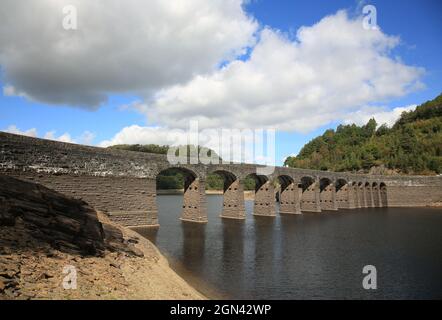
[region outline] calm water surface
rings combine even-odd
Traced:
[[[424,208],[399,208],[365,209],[297,215],[284,215],[273,218],[252,216],[253,201],[246,201],[247,218],[244,222],[218,218],[222,208],[222,196],[216,195],[207,196],[209,223],[205,225],[183,223],[178,220],[181,213],[182,196],[164,195],[158,197],[159,218],[161,227],[157,229],[137,229],[140,233],[153,241],[168,258],[173,268],[193,285],[210,297],[244,299],[341,299],[346,298],[363,299],[404,298],[409,299],[442,298],[442,209]],[[362,270],[365,265],[376,265],[378,276],[378,290],[365,291],[362,287]]]

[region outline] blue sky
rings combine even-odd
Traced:
[[[346,10],[350,19],[359,15],[363,4],[373,4],[377,10],[377,22],[385,36],[400,36],[400,41],[388,55],[409,67],[422,68],[426,71],[416,77],[424,85],[403,94],[385,95],[371,101],[364,101],[364,106],[375,106],[384,107],[383,112],[420,103],[433,98],[441,93],[442,73],[442,61],[439,56],[442,51],[441,33],[442,29],[442,2],[437,0],[415,1],[401,1],[397,0],[381,1],[327,1],[323,0],[289,1],[252,0],[244,6],[245,13],[254,18],[260,29],[267,27],[285,33],[285,39],[296,39],[296,31],[303,26],[311,27],[326,16],[335,15],[338,10]],[[55,130],[54,139],[68,132],[71,141],[98,144],[105,140],[110,140],[124,128],[135,125],[142,127],[148,125],[171,126],[167,113],[161,113],[156,119],[151,113],[142,111],[152,100],[156,92],[166,88],[174,82],[169,82],[164,86],[155,84],[152,88],[125,89],[126,83],[121,84],[121,89],[112,84],[113,90],[106,90],[107,100],[98,107],[74,105],[68,101],[64,103],[57,103],[26,91],[30,84],[17,80],[20,73],[14,73],[16,69],[27,70],[7,59],[0,58],[2,74],[1,88],[14,87],[14,93],[4,91],[0,96],[0,130],[5,130],[14,126],[24,132],[35,128],[40,138]],[[277,164],[281,164],[287,155],[296,154],[305,143],[328,128],[334,127],[343,119],[328,119],[325,124],[309,127],[301,132],[291,132],[289,124],[279,127],[273,123],[277,130],[276,151]],[[5,44],[0,43],[0,57],[7,47],[20,46],[12,41]],[[208,70],[205,66],[195,72],[204,75],[218,70]],[[122,108],[121,105],[130,105],[139,100],[143,107],[134,107]],[[248,60],[253,48],[248,47],[248,55],[236,59]],[[85,73],[83,77],[94,78],[93,70],[90,74]],[[296,117],[297,113],[295,109],[292,115],[288,113],[287,117]],[[183,107],[181,105],[170,103],[166,109],[174,106]],[[309,122],[310,117],[304,116],[302,122]],[[31,67],[28,78],[35,74]],[[38,90],[51,90],[41,85]],[[177,81],[181,84],[193,80],[189,78],[185,81]],[[85,132],[93,133],[86,140]],[[198,49],[197,55],[205,53]],[[40,54],[45,53],[41,48]],[[195,55],[194,60],[200,59]],[[146,57],[150,57],[147,50]]]
[[[372,4],[376,6],[378,15],[377,20],[383,31],[388,34],[400,36],[402,43],[396,50],[396,54],[409,64],[424,67],[426,72],[423,78],[425,89],[411,93],[401,98],[394,99],[386,104],[391,108],[416,104],[429,100],[442,93],[442,59],[439,58],[442,51],[442,21],[441,17],[442,11],[442,2],[437,0],[429,1],[396,0],[380,1],[350,1],[342,0],[332,1],[314,0],[298,1],[284,0],[268,1],[252,0],[248,7],[248,11],[265,24],[287,31],[295,30],[304,25],[312,25],[325,16],[333,13],[341,9],[347,9],[351,12],[358,13],[357,9],[363,4]],[[322,127],[308,134],[292,134],[280,133],[277,146],[278,159],[282,159],[285,155],[297,153],[304,144],[330,127],[335,128],[338,124]]]

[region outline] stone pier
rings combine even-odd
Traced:
[[[305,179],[301,181],[302,188],[303,190],[301,202],[301,212],[321,212],[320,201],[320,190],[319,181],[311,180],[307,180]]]
[[[359,204],[360,208],[366,208],[367,206],[366,201],[365,190],[364,183],[360,182],[358,186]]]
[[[354,201],[354,208],[361,208],[360,201],[359,189],[358,184],[357,182],[353,182],[351,188],[353,193]]]
[[[293,182],[294,181],[290,181],[281,184],[280,200],[280,207],[279,212],[286,214],[300,214],[301,212],[299,195],[298,184]]]
[[[275,192],[273,184],[269,181],[267,181],[262,184],[257,183],[255,190],[254,209],[253,214],[259,216],[276,216],[275,203]]]
[[[338,209],[336,199],[336,190],[335,186],[330,180],[326,179],[321,179],[320,182],[320,207],[322,211],[337,211]]]
[[[373,200],[372,190],[370,185],[371,184],[367,183],[365,185],[366,203],[368,208],[370,208],[374,207]]]
[[[207,214],[207,208],[205,192],[205,182],[189,175],[185,177],[184,197],[183,202],[183,208],[182,213],[181,220],[185,221],[203,223],[208,223]]]
[[[222,218],[237,219],[245,219],[244,194],[244,190],[243,183],[238,179],[236,179],[232,182],[225,178],[224,184],[223,207],[221,216]]]

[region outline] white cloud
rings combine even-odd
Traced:
[[[6,132],[15,134],[28,136],[31,137],[37,137],[37,129],[35,128],[33,128],[26,130],[23,131],[16,127],[18,126],[14,125],[10,125],[7,129],[3,130]]]
[[[70,133],[65,132],[64,134],[57,136],[55,129],[46,133],[41,137],[45,139],[57,141],[69,143],[74,143],[88,145],[93,145],[93,141],[95,138],[95,134],[89,131],[85,131],[77,138],[72,138]],[[38,133],[36,128],[32,128],[27,130],[23,130],[19,129],[16,125],[10,125],[9,127],[3,130],[5,132],[32,137],[39,137]]]
[[[78,138],[78,143],[86,145],[93,145],[93,142],[96,136],[96,134],[92,132],[88,131],[84,131],[82,135]]]
[[[340,11],[336,14],[326,17],[312,27],[303,27],[298,30],[296,40],[292,41],[280,32],[266,28],[262,32],[258,43],[253,49],[250,57],[247,61],[235,60],[216,72],[203,75],[198,75],[184,85],[178,85],[159,91],[147,108],[148,119],[154,123],[170,127],[185,127],[190,119],[198,120],[201,127],[215,128],[224,127],[243,127],[247,128],[272,127],[287,131],[306,132],[331,122],[343,119],[348,112],[356,111],[368,104],[402,96],[420,86],[419,78],[424,71],[419,68],[408,66],[391,56],[391,50],[399,44],[399,39],[385,34],[379,30],[364,30],[360,18],[350,20],[345,11]]]
[[[242,0],[176,0],[172,1],[156,0],[57,0],[23,1],[2,0],[0,14],[0,63],[5,81],[4,93],[8,95],[22,95],[30,99],[46,103],[89,107],[95,107],[104,102],[110,93],[141,93],[146,96],[159,88],[187,81],[196,74],[209,72],[215,69],[220,62],[233,59],[244,52],[245,48],[253,43],[258,24],[244,13]],[[62,8],[67,5],[74,5],[78,10],[78,30],[64,30],[62,26],[63,15]]]
[[[346,124],[350,124],[354,123],[358,125],[363,125],[367,123],[371,118],[374,118],[378,124],[378,126],[385,124],[390,127],[400,118],[402,112],[407,111],[414,111],[417,105],[411,105],[404,107],[397,107],[391,110],[386,107],[366,107],[359,110],[355,112],[350,113],[345,117],[344,122]]]
[[[49,131],[44,135],[44,139],[46,139],[63,142],[71,143],[75,143],[75,142],[71,137],[69,133],[65,133],[57,137],[55,136],[56,131]]]
[[[26,97],[26,95],[22,92],[18,92],[14,87],[10,85],[7,85],[3,87],[3,95],[6,96],[13,96]]]
[[[181,139],[170,130],[168,128],[156,127],[144,127],[136,125],[132,125],[124,128],[113,137],[112,139],[103,141],[98,145],[102,147],[107,147],[112,145],[123,144],[156,144],[160,145],[187,144],[187,137],[183,135]]]
[[[148,111],[148,105],[139,100],[137,100],[127,104],[125,104],[118,107],[118,108],[120,111],[124,111],[128,110],[135,111],[141,113],[147,113]]]

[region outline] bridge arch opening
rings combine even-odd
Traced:
[[[277,202],[279,202],[279,213],[290,214],[301,214],[300,207],[300,196],[301,198],[300,191],[301,191],[298,187],[298,185],[292,177],[287,175],[281,175],[277,177],[277,181],[279,185],[277,194]]]
[[[315,183],[315,179],[313,177],[309,176],[305,176],[301,178],[299,187],[303,190],[301,191],[304,192],[311,186]]]
[[[182,195],[181,208],[181,214],[180,219],[183,221],[198,222],[203,223],[207,222],[207,210],[205,198],[205,182],[199,179],[196,173],[190,169],[179,167],[170,167],[159,172],[156,179],[156,193],[160,195],[171,196],[178,196]],[[158,206],[158,200],[157,205],[161,212],[161,206]]]
[[[328,188],[326,187],[328,187],[332,184],[332,180],[328,178],[321,178],[320,181],[320,192],[322,192]]]
[[[320,179],[319,183],[320,195],[320,202],[321,210],[324,210],[335,211],[339,208],[337,208],[336,199],[336,190],[332,180],[329,178],[325,177]]]
[[[337,179],[335,184],[336,192],[339,192],[341,190],[345,190],[345,192],[348,188],[348,184],[347,186],[348,182],[344,179],[340,178],[341,179]]]
[[[277,202],[281,202],[281,195],[286,191],[294,191],[295,189],[294,183],[294,179],[291,177],[287,175],[281,175],[276,178],[277,185],[276,200]]]
[[[254,183],[254,194],[253,215],[258,216],[276,216],[275,205],[275,188],[274,184],[270,181],[268,177],[263,175],[259,175],[255,173],[253,173],[246,176],[246,178],[249,182],[248,189],[251,189],[251,187]]]
[[[338,178],[335,183],[336,199],[336,203],[338,208],[348,209],[350,208],[349,195],[349,190],[348,181],[342,178]]]
[[[310,176],[303,176],[300,181],[300,185],[298,186],[302,189],[301,206],[301,211],[312,212],[321,212],[320,203],[320,186],[318,186],[314,178]]]
[[[218,176],[222,178],[223,182],[223,191],[230,188],[231,190],[232,188],[231,184],[236,181],[237,181],[237,177],[232,173],[228,171],[224,170],[215,170],[209,174],[209,176],[212,175]]]

